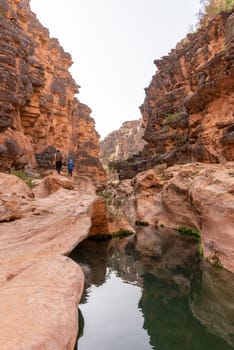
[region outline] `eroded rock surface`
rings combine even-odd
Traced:
[[[234,214],[234,164],[231,162],[225,165],[196,163],[169,167],[163,166],[159,166],[139,174],[131,180],[122,180],[115,191],[114,202],[122,202],[122,207],[123,215],[128,218],[129,223],[134,227],[136,221],[143,222],[158,226],[177,227],[182,226],[194,228],[201,232],[201,238],[204,250],[204,254],[209,260],[214,257],[218,257],[224,267],[233,272],[234,270]]]

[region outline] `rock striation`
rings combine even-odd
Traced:
[[[182,164],[196,161],[210,163],[220,163],[234,160],[234,66],[233,62],[234,46],[234,12],[223,12],[216,16],[207,26],[200,29],[196,32],[190,34],[183,40],[166,56],[154,61],[157,70],[150,84],[145,90],[146,95],[144,102],[140,108],[145,129],[144,138],[147,142],[143,152],[130,161],[117,163],[114,167],[119,170],[120,178],[129,178],[134,176],[137,172],[145,170],[159,163],[176,164]]]
[[[101,151],[100,156],[101,160],[104,165],[108,165],[109,162],[119,160],[125,160],[132,156],[132,155],[142,151],[144,146],[146,142],[142,139],[144,131],[142,127],[142,120],[134,120],[130,121],[125,121],[119,129],[114,131],[109,134],[105,139],[100,142],[100,147]]]
[[[72,63],[71,56],[63,50],[57,39],[50,38],[49,31],[41,25],[34,13],[31,12],[29,0],[2,0],[0,6],[0,26],[1,30],[0,39],[1,52],[0,57],[0,171],[8,172],[12,169],[22,169],[26,167],[33,168],[37,167],[41,170],[51,168],[55,150],[59,148],[66,157],[72,156],[80,166],[80,171],[99,181],[105,181],[105,174],[99,161],[99,136],[95,130],[94,120],[90,117],[91,109],[74,97],[79,88],[68,70]]]

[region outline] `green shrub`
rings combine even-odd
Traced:
[[[97,241],[107,241],[112,239],[113,238],[123,238],[133,234],[135,232],[133,232],[129,230],[123,229],[122,228],[118,231],[110,234],[98,234],[88,237],[88,240]]]
[[[115,238],[121,238],[126,237],[133,234],[134,232],[131,231],[126,229],[120,228],[120,230],[118,232],[112,233],[112,237]]]
[[[12,172],[12,174],[18,177],[23,180],[25,180],[27,177],[26,173],[22,170],[16,170]]]
[[[30,188],[33,188],[37,186],[38,185],[33,182],[33,178],[27,176],[27,174],[22,170],[16,170],[12,172],[12,174],[23,180]]]
[[[112,238],[111,234],[98,234],[88,237],[88,240],[95,241],[106,241],[111,239]]]
[[[195,239],[200,241],[200,232],[197,230],[187,227],[178,227],[176,230],[183,235],[195,238]]]
[[[149,226],[149,223],[145,221],[136,220],[135,223],[136,226]]]
[[[227,10],[231,10],[233,8],[234,4],[234,0],[226,0],[226,8]]]
[[[97,194],[105,199],[107,199],[111,198],[111,194],[105,191],[102,191]]]
[[[222,264],[218,256],[216,255],[215,255],[211,258],[211,262],[214,267],[221,268],[222,266]]]
[[[177,121],[181,119],[181,117],[179,113],[174,113],[176,114],[168,114],[168,115],[165,120],[165,124],[169,124]]]
[[[101,191],[101,192],[97,194],[102,197],[103,197],[103,198],[108,206],[110,206],[112,202],[112,194],[106,191]]]
[[[198,254],[201,259],[204,255],[203,247],[200,241],[198,248]]]
[[[230,10],[233,8],[234,4],[234,0],[226,0],[222,1],[214,0],[200,0],[201,5],[201,9],[199,10],[197,15],[198,19],[197,27],[201,27],[206,26],[216,15],[222,11]]]

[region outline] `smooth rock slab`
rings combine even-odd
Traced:
[[[59,255],[46,258],[41,260],[7,283],[0,290],[0,350],[40,350],[44,349],[49,350],[73,350],[75,344],[78,328],[78,304],[83,291],[84,277],[81,268],[69,258]]]
[[[100,226],[102,221],[106,224],[105,209],[96,194],[92,186],[85,179],[85,187],[81,178],[78,185],[65,178],[54,175],[44,179],[33,196],[23,181],[11,175],[0,175],[0,192],[0,214],[7,212],[0,223],[0,350],[47,350],[51,349],[73,350],[78,330],[77,308],[83,288],[83,275],[79,267],[68,258],[62,255],[67,255],[84,239],[88,237],[91,228]],[[15,206],[9,206],[8,198],[17,203],[20,213],[19,217],[15,215]],[[76,188],[72,190],[65,189],[74,186]]]

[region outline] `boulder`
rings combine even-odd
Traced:
[[[32,191],[25,183],[25,182],[16,176],[2,173],[0,173],[0,222],[15,220],[21,218],[26,213],[29,208],[31,203],[34,196]]]

